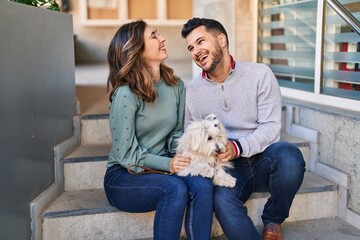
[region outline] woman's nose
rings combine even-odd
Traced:
[[[165,37],[164,37],[161,35],[158,36],[158,37],[160,41],[161,42],[165,42],[166,41]]]

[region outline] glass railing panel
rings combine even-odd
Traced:
[[[324,41],[322,83],[322,93],[329,95],[348,98],[358,100],[360,100],[360,35],[354,32],[344,20],[338,16],[330,6],[326,4],[324,23],[325,28]],[[360,1],[348,0],[338,0],[358,21],[360,14]]]
[[[258,50],[259,62],[266,63],[272,70],[278,79],[280,86],[288,87],[308,91],[314,91],[314,77],[315,57],[316,35],[317,1],[311,0],[274,0],[272,1],[264,0],[259,2],[260,10],[259,15],[260,19],[259,24],[259,43]]]

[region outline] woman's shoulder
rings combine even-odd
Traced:
[[[138,99],[137,95],[133,93],[128,85],[124,85],[119,87],[115,90],[115,91],[112,97],[113,101],[120,98],[125,100],[130,101],[132,100],[136,102],[138,101]]]
[[[180,77],[177,83],[178,88],[180,89],[184,89],[185,87],[185,85],[182,79]]]
[[[176,83],[169,85],[166,84],[167,86],[175,90],[176,91],[180,91],[178,92],[184,91],[182,90],[186,87],[184,87],[184,83],[181,78],[178,78],[178,81]]]

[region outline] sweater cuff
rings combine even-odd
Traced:
[[[232,144],[235,150],[236,154],[235,158],[239,157],[242,153],[243,151],[243,150],[239,141],[231,141]]]

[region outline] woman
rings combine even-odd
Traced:
[[[177,173],[188,165],[191,160],[175,154],[176,140],[183,134],[184,102],[184,83],[174,75],[172,69],[166,66],[163,62],[168,56],[164,43],[165,39],[143,21],[139,20],[124,25],[117,31],[110,44],[108,54],[108,60],[110,68],[108,83],[112,85],[113,89],[110,95],[110,115],[109,119],[113,145],[110,151],[104,182],[105,191],[110,204],[122,211],[131,212],[146,212],[156,210],[153,229],[154,239],[179,240],[185,209],[185,228],[188,239],[210,240],[213,209],[213,186],[210,179],[197,176],[180,177],[176,175],[169,174],[153,173],[142,174],[144,170],[148,168],[164,172]]]

